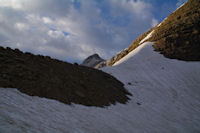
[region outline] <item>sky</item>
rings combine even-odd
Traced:
[[[73,63],[74,61],[79,63],[91,54],[98,53],[102,58],[107,59],[113,56],[130,45],[130,43],[143,33],[160,22],[182,4],[187,0],[0,0],[0,46],[6,47],[17,48],[25,52],[30,52],[36,54],[47,55],[57,59]]]

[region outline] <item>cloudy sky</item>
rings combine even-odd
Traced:
[[[106,59],[109,58],[128,46],[131,42],[144,32],[161,21],[171,13],[179,6],[187,0],[0,0],[0,45],[6,47],[17,48],[23,51],[27,51],[36,54],[48,55],[54,58],[70,62],[79,62],[91,54],[97,53],[102,57]]]

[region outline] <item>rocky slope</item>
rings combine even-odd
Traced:
[[[105,61],[105,60],[101,58],[98,54],[94,54],[90,56],[85,59],[81,65],[89,67],[94,67],[98,64],[104,61]]]
[[[120,53],[106,61],[97,65],[97,69],[106,66],[111,66],[129,53],[143,43],[140,42],[148,35],[148,34],[152,32],[152,35],[148,39],[143,42],[148,41],[154,42],[153,48],[157,51],[161,51],[159,52],[165,56],[165,57],[170,58],[188,61],[200,61],[200,27],[200,1],[198,0],[188,0],[185,4],[170,15],[162,22],[158,25],[154,27],[147,32],[143,34],[134,41],[133,42],[128,48],[120,52]]]
[[[49,58],[51,57],[37,55],[37,56],[30,53],[23,53],[17,49],[13,50],[9,48],[0,47],[0,87],[12,88],[16,88],[22,92],[32,96],[36,96],[49,98],[58,100],[67,104],[75,103],[90,106],[107,106],[114,103],[118,102],[122,103],[126,103],[129,98],[125,95],[132,95],[124,89],[123,84],[112,76],[101,71],[92,68],[81,66],[74,64],[74,65],[54,59]]]

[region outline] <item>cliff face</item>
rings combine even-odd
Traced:
[[[152,33],[150,37],[143,42],[148,41],[154,42],[153,46],[156,51],[158,51],[166,57],[176,59],[188,61],[200,61],[200,27],[200,1],[198,0],[188,0],[187,2],[170,15],[162,22],[137,38],[128,48],[120,52],[120,53],[113,57],[103,63],[97,65],[97,69],[106,66],[111,66],[129,53],[140,45],[143,39],[145,39],[149,33]]]

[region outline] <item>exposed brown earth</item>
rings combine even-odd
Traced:
[[[156,26],[140,36],[134,41],[130,45],[129,47],[113,57],[103,63],[97,65],[96,68],[100,68],[106,66],[111,66],[116,62],[118,61],[140,45],[140,41],[146,37],[153,29],[155,31],[153,32],[152,37],[145,41],[148,41],[155,42],[153,46],[156,51],[158,51],[166,57],[169,58],[177,59],[187,61],[200,61],[200,0],[188,0],[183,6],[167,17],[167,19],[163,21],[161,25],[160,26]]]
[[[30,53],[23,53],[17,49],[13,50],[9,48],[0,47],[0,87],[11,88],[16,88],[20,91],[29,95],[42,97],[59,100],[64,103],[69,104],[73,103],[82,104],[88,106],[100,106],[98,107],[108,106],[117,102],[125,104],[129,99],[126,95],[132,95],[127,91],[125,90],[122,83],[112,76],[99,70],[87,67],[76,65],[78,64],[71,64],[54,59],[51,59],[50,57],[38,55],[37,56]]]
[[[160,53],[169,58],[171,58],[188,61],[200,61],[200,0],[189,0],[186,4],[173,13],[157,28],[155,28],[155,32],[152,37],[151,41],[155,42],[154,47],[156,51],[160,51]]]

